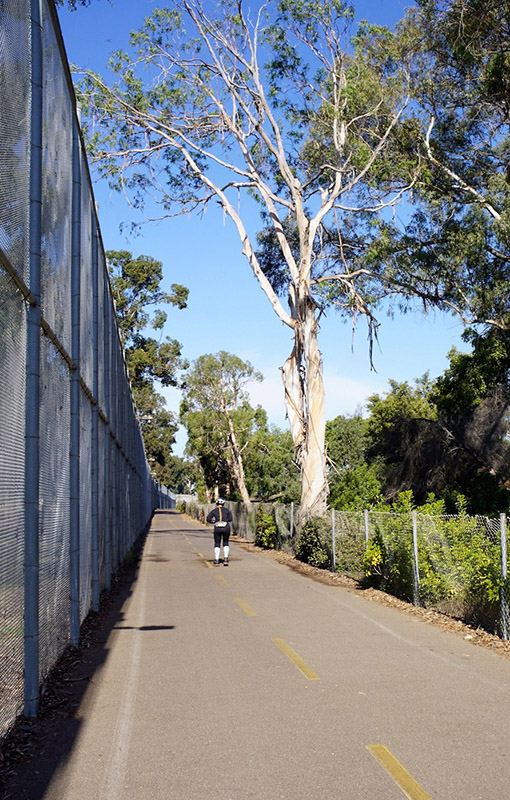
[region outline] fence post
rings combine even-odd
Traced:
[[[420,605],[419,588],[419,584],[420,580],[419,575],[418,548],[417,516],[416,511],[412,511],[412,522],[413,544],[413,570],[414,580],[413,603],[416,607]]]
[[[506,528],[506,514],[502,513],[500,516],[500,531],[501,553],[501,595],[500,599],[501,605],[501,635],[503,640],[508,641],[509,635],[509,611],[506,585],[507,579],[507,551]]]
[[[331,510],[332,520],[332,571],[335,572],[336,570],[336,546],[335,517],[335,510],[333,509]]]
[[[369,512],[368,510],[364,510],[364,526],[365,548],[368,543],[369,539]]]
[[[70,399],[70,531],[70,644],[77,647],[80,637],[80,283],[81,261],[81,166],[80,139],[78,131],[78,123],[75,118],[73,126],[72,225],[71,287],[71,356],[75,367],[71,372]]]
[[[98,235],[95,217],[93,211],[91,215],[92,239],[92,324],[93,346],[92,350],[93,364],[93,379],[92,392],[95,401],[92,406],[91,457],[91,478],[92,482],[91,493],[91,566],[92,588],[92,610],[98,613],[100,594],[99,561],[99,431],[99,322],[98,271],[99,267],[98,248]]]
[[[42,124],[43,106],[42,13],[40,0],[31,0],[31,106],[30,139],[29,258],[30,291],[33,299],[27,311],[25,426],[24,569],[24,712],[27,717],[37,717],[39,705],[39,531],[40,520],[39,501],[40,439],[39,407],[40,403],[40,323],[41,318],[40,299],[41,284],[42,170]]]
[[[104,450],[103,454],[104,464],[104,490],[105,494],[104,511],[104,561],[105,589],[110,591],[111,585],[112,561],[111,543],[112,539],[112,513],[111,460],[111,414],[110,395],[111,373],[111,355],[110,351],[111,343],[110,297],[108,291],[108,285],[107,274],[108,268],[105,261],[105,275],[103,297],[104,306],[103,311],[103,334],[104,338],[103,345],[103,367],[106,378],[104,382],[104,408],[106,420],[104,434]]]

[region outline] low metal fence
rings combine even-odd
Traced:
[[[509,605],[510,589],[507,568],[506,517],[503,513],[497,518],[462,515],[430,515],[417,512],[401,513],[367,510],[359,512],[329,510],[317,528],[317,545],[332,570],[351,577],[364,586],[376,587],[416,605],[431,608],[497,634],[506,641],[509,637]],[[233,514],[233,530],[241,536],[256,542],[257,511],[262,511],[274,519],[278,531],[273,545],[299,551],[299,542],[293,525],[300,509],[291,505],[254,503],[249,513],[241,503],[227,503]],[[188,499],[180,504],[180,508],[203,523],[214,504],[199,504],[196,499]]]

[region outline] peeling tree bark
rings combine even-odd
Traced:
[[[322,515],[326,509],[328,489],[325,456],[325,395],[322,360],[318,342],[318,327],[315,304],[311,296],[307,296],[299,304],[297,324],[294,330],[295,341],[293,351],[282,368],[287,413],[296,454],[296,458],[301,470],[302,488],[300,507],[301,522],[309,515]]]

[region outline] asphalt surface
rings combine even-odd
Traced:
[[[18,797],[33,800],[252,800],[403,800],[506,800],[510,795],[510,661],[395,609],[373,603],[341,587],[320,584],[264,556],[232,544],[229,568],[212,566],[212,530],[170,511],[155,513],[135,583],[104,642],[102,655],[75,714],[57,743],[61,750],[58,759],[46,758],[46,769],[18,784]]]

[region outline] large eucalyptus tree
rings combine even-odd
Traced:
[[[381,290],[358,256],[378,233],[373,221],[388,209],[394,208],[415,180],[418,160],[412,155],[397,165],[392,151],[407,130],[403,118],[407,103],[408,72],[406,55],[388,30],[363,26],[352,40],[354,8],[340,0],[270,0],[266,2],[174,0],[152,13],[139,31],[132,34],[129,52],[116,53],[111,63],[118,80],[111,83],[92,73],[84,76],[81,95],[93,158],[106,176],[140,205],[148,194],[162,205],[164,215],[203,209],[209,202],[218,202],[238,233],[244,255],[279,320],[290,329],[294,345],[282,368],[287,414],[302,478],[301,512],[314,513],[324,510],[327,494],[323,369],[319,343],[319,320],[326,307],[333,305],[356,318],[361,312],[373,325],[372,306]],[[249,221],[254,199],[266,216],[284,269],[278,269],[277,286],[257,253],[258,241]]]

